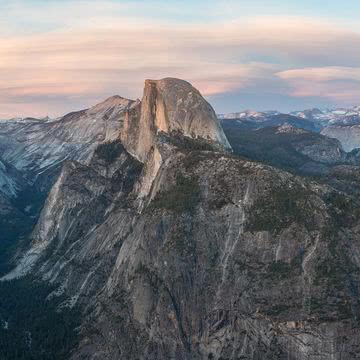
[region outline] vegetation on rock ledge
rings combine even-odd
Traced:
[[[198,179],[194,177],[186,177],[181,174],[177,176],[175,185],[168,190],[163,192],[158,193],[154,200],[153,199],[152,207],[157,208],[161,208],[166,209],[172,211],[176,213],[180,213],[188,211],[190,212],[194,209],[197,204],[199,200],[200,194],[200,189]]]

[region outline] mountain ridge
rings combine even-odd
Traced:
[[[52,285],[53,289],[47,298],[64,297],[59,311],[81,308],[79,340],[70,350],[69,359],[199,359],[284,359],[305,360],[316,357],[320,360],[348,358],[359,351],[359,300],[360,276],[358,271],[359,205],[351,194],[338,191],[329,184],[302,177],[248,158],[240,157],[233,153],[212,108],[189,83],[174,79],[146,82],[143,100],[114,112],[105,110],[90,118],[83,112],[71,115],[63,125],[63,139],[93,139],[83,155],[64,161],[41,211],[38,221],[30,235],[31,246],[12,271],[2,278],[10,280],[30,273],[35,279]],[[278,132],[277,128],[271,128],[271,136],[313,137],[335,150],[339,143],[322,135],[299,131]],[[79,118],[82,126],[93,124],[74,136],[66,132]],[[317,156],[311,141],[298,143],[307,154]],[[40,161],[29,169],[41,168]]]
[[[347,125],[358,124],[360,121],[360,106],[352,106],[354,107],[346,108],[323,109],[315,108],[307,109],[300,111],[280,112],[276,110],[265,111],[247,110],[232,113],[218,114],[218,118],[226,120],[246,119],[260,122],[269,117],[276,115],[291,115],[296,117],[314,121],[319,123],[323,126],[328,125],[340,124]]]

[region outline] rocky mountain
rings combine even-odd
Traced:
[[[316,132],[316,133],[320,131],[321,127],[319,124],[310,120],[297,117],[287,114],[279,114],[270,117],[265,121],[261,123],[260,127],[264,128],[265,127],[281,126],[284,125],[288,124],[292,126],[300,129],[304,129],[309,131]]]
[[[355,165],[360,164],[358,158],[353,154],[347,154],[343,149],[339,141],[326,136],[299,128],[286,123],[280,126],[276,126],[260,128],[256,127],[248,123],[228,121],[222,121],[224,130],[236,154],[247,157],[249,159],[257,161],[261,161],[288,171],[291,171],[301,175],[321,175],[329,171],[329,168],[338,164],[348,164]]]
[[[0,122],[0,149],[1,153],[0,166],[0,195],[5,197],[2,201],[6,209],[6,215],[1,223],[0,245],[7,250],[2,252],[2,261],[0,265],[0,273],[9,267],[3,265],[14,257],[18,251],[16,244],[28,245],[27,234],[36,222],[40,211],[51,188],[58,177],[65,160],[76,160],[84,164],[91,158],[98,144],[116,139],[126,111],[134,106],[137,106],[138,102],[114,96],[89,109],[71,113],[59,119],[38,119],[30,118],[9,120]],[[9,247],[10,242],[13,246]]]
[[[44,205],[37,223],[30,235],[31,246],[23,255],[15,268],[2,278],[2,283],[16,283],[16,278],[30,275],[53,287],[46,299],[61,298],[57,311],[66,312],[78,307],[81,312],[78,340],[69,344],[71,351],[65,358],[78,359],[327,359],[354,359],[360,352],[359,301],[360,277],[359,204],[355,195],[339,191],[325,183],[291,174],[283,170],[237,155],[242,140],[224,136],[242,130],[222,128],[212,108],[190,84],[181,80],[168,78],[157,81],[147,79],[142,100],[121,105],[116,113],[102,105],[95,111],[72,114],[54,123],[50,134],[60,134],[67,147],[84,150],[71,160],[64,161]],[[338,142],[316,133],[310,142],[311,133],[285,124],[272,129],[272,136],[302,140],[293,144],[295,151],[315,163],[336,163],[346,156]],[[103,135],[100,139],[90,136],[87,147],[80,147],[81,140],[68,129],[84,134],[79,128],[98,122]],[[40,161],[27,159],[22,167],[37,172],[48,157]],[[260,142],[268,129],[253,130],[253,142]],[[59,150],[55,161],[63,160],[65,153]],[[21,165],[20,157],[8,157]],[[65,149],[58,142],[54,149]],[[0,320],[3,315],[0,301]]]
[[[253,128],[262,128],[278,126],[289,124],[300,129],[304,129],[315,132],[319,132],[322,128],[319,124],[314,121],[288,114],[283,114],[272,112],[268,112],[264,113],[258,113],[258,116],[255,117],[251,116],[243,116],[239,118],[233,118],[226,116],[219,118],[222,122],[228,122],[235,121],[242,124],[248,125],[252,125]]]
[[[317,120],[321,119],[324,115],[324,112],[321,110],[317,108],[311,108],[313,109],[308,109],[301,111],[297,111],[291,112],[291,114],[298,117],[307,119],[312,120]]]
[[[291,113],[292,115],[321,123],[325,126],[332,125],[354,125],[360,123],[360,106],[355,106],[349,109],[345,108],[341,108],[321,110],[316,108],[302,111],[296,111]]]
[[[222,120],[227,120],[242,119],[251,120],[255,122],[259,121],[260,122],[265,121],[263,120],[271,116],[277,115],[281,114],[279,112],[275,111],[267,111],[261,112],[254,110],[244,110],[246,111],[232,113],[222,114],[218,114],[218,118]]]
[[[126,109],[136,106],[137,102],[115,96],[90,109],[68,114],[62,118],[51,121],[32,119],[25,119],[0,122],[0,148],[3,159],[19,170],[33,175],[33,179],[50,167],[67,159],[72,159],[85,162],[89,159],[96,146],[101,142],[115,139],[119,130],[119,114],[124,113]]]
[[[234,120],[252,122],[262,127],[281,125],[281,121],[290,123],[294,126],[312,131],[318,132],[330,126],[351,126],[360,124],[360,106],[355,106],[349,109],[341,108],[320,110],[319,108],[308,109],[301,111],[293,111],[288,114],[275,111],[268,111],[260,112],[253,110],[248,110],[241,112],[222,114],[218,115],[219,119],[224,120]]]
[[[248,127],[251,126],[254,128],[262,128],[278,126],[289,124],[295,127],[315,132],[321,132],[321,134],[339,140],[344,150],[349,152],[356,148],[360,147],[359,135],[360,121],[360,107],[355,105],[352,109],[321,110],[317,108],[300,111],[291,112],[290,114],[284,114],[274,111],[265,112],[247,111],[236,113],[222,114],[218,115],[219,119],[224,122],[231,121],[237,121]]]
[[[345,151],[349,152],[356,148],[360,148],[360,125],[343,126],[339,126],[333,125],[335,126],[329,126],[323,129],[321,133],[326,136],[331,137],[329,138],[334,138],[340,141]]]

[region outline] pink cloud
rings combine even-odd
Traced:
[[[296,69],[288,70],[277,73],[278,76],[286,80],[291,79],[300,79],[310,81],[320,81],[343,80],[347,79],[352,80],[360,80],[360,67],[324,67],[308,68]]]
[[[288,82],[291,87],[291,95],[298,97],[309,97],[313,96],[320,97],[325,97],[335,101],[350,105],[358,103],[360,98],[360,68],[350,67],[322,67],[317,68],[309,68],[295,69],[284,71],[277,73],[278,76]]]
[[[343,64],[360,60],[360,33],[334,23],[314,19],[279,17],[260,17],[221,24],[170,24],[142,22],[123,18],[104,22],[81,23],[80,27],[30,35],[0,37],[0,107],[3,114],[5,108],[13,114],[18,108],[18,102],[29,102],[29,116],[34,97],[53,97],[47,109],[55,114],[62,114],[69,107],[63,96],[78,96],[78,108],[88,103],[88,99],[101,98],[115,93],[134,98],[141,96],[143,79],[173,76],[184,78],[194,83],[206,95],[231,92],[258,84],[282,81],[291,85],[291,95],[301,96],[331,89],[321,84],[326,79],[354,79],[358,74],[356,69]],[[315,67],[289,70],[287,64],[312,62]],[[311,89],[307,82],[321,82]],[[40,106],[34,104],[34,112],[39,113]],[[57,107],[53,102],[57,96],[59,100]],[[254,58],[263,59],[257,62],[248,60]],[[355,90],[349,85],[349,91]]]

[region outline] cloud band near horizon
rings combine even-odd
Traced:
[[[111,2],[104,2],[100,12],[100,2],[93,1],[93,13],[71,20],[62,26],[46,27],[25,33],[18,31],[10,31],[5,22],[0,22],[0,118],[16,116],[55,116],[92,105],[108,96],[116,94],[131,98],[141,97],[144,78],[178,77],[191,81],[214,105],[218,112],[234,111],[252,107],[262,110],[270,107],[285,111],[308,106],[346,106],[360,104],[360,33],[358,29],[330,19],[288,16],[251,16],[209,21],[167,21],[163,19],[135,18],[126,14],[122,16],[120,4],[116,9],[120,12],[114,15]],[[49,24],[56,24],[58,14],[49,15]],[[81,1],[74,1],[75,13],[84,5]],[[12,10],[22,16],[21,7]]]

